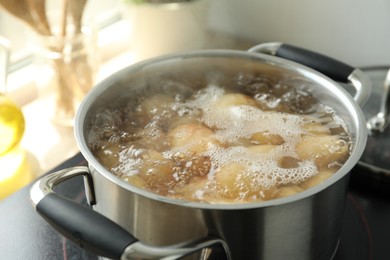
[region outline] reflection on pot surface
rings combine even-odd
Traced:
[[[311,187],[326,179],[339,169],[348,156],[350,139],[347,133],[345,124],[330,107],[320,104],[308,89],[297,89],[288,84],[292,79],[273,79],[261,74],[247,74],[239,73],[233,76],[230,90],[221,87],[224,83],[217,80],[205,87],[202,81],[190,87],[183,82],[176,82],[162,78],[160,90],[145,97],[119,102],[121,106],[103,110],[95,115],[93,126],[89,134],[89,145],[100,162],[109,170],[131,184],[164,196],[201,202],[218,203],[261,201],[292,195]]]

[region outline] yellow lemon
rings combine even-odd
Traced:
[[[0,94],[0,156],[5,154],[17,145],[21,140],[24,133],[25,127],[25,123],[23,115],[21,111],[16,104],[13,103],[9,98],[4,95]]]

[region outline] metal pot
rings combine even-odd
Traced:
[[[338,246],[350,170],[358,161],[364,149],[367,136],[365,119],[358,104],[362,105],[369,95],[370,87],[368,79],[358,70],[327,57],[291,46],[275,43],[258,45],[248,51],[220,50],[210,50],[165,56],[149,60],[127,67],[98,84],[83,101],[76,116],[75,134],[79,148],[88,162],[90,167],[79,167],[63,170],[46,176],[36,182],[31,190],[31,199],[38,212],[55,228],[70,239],[95,253],[109,258],[136,259],[176,258],[207,248],[213,248],[212,252],[223,251],[227,259],[331,259]],[[276,77],[288,77],[298,84],[306,84],[317,98],[333,108],[344,121],[353,140],[350,157],[334,175],[319,185],[289,197],[256,203],[215,205],[172,199],[141,190],[116,177],[101,165],[88,148],[86,139],[92,124],[91,120],[96,111],[117,102],[122,97],[130,98],[137,92],[160,82],[160,76],[168,74],[174,79],[207,77],[214,73],[222,78],[234,72],[260,70]],[[93,210],[83,207],[52,192],[54,185],[78,175],[85,176],[86,193]],[[357,90],[354,99],[337,83],[323,74],[292,61],[259,52],[292,58],[309,65],[331,76],[338,81],[349,82]],[[208,250],[203,250],[202,258],[206,259]]]

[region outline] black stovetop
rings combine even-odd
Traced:
[[[349,190],[343,227],[340,239],[340,244],[334,260],[380,260],[390,259],[390,196],[385,187],[380,187],[380,184],[371,185],[369,181],[352,172],[351,177],[351,185]],[[38,260],[47,259],[54,260],[98,259],[95,255],[88,253],[63,237],[49,226],[34,210],[29,200],[29,185],[15,194],[0,202],[0,259],[21,259]],[[82,178],[75,178],[57,186],[57,192],[85,204]],[[53,171],[77,165],[87,165],[81,154],[77,155],[52,170]]]

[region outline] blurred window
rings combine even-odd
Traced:
[[[8,72],[13,72],[29,64],[32,56],[28,47],[28,39],[31,32],[30,27],[19,20],[0,7],[0,35],[8,39],[11,46],[11,65]],[[119,7],[120,0],[88,0],[83,17],[83,23],[88,24],[92,23],[99,29],[103,28],[121,19]],[[46,11],[48,12],[59,9],[59,5],[63,3],[63,1],[53,0],[41,0],[46,2]]]

